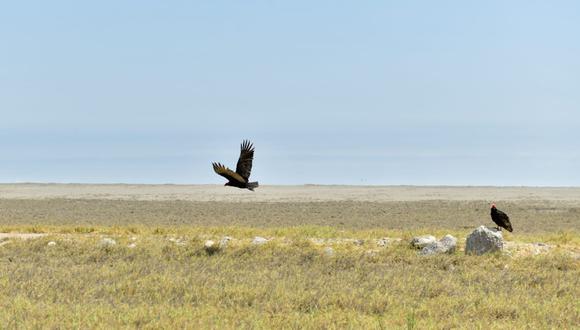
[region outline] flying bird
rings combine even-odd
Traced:
[[[244,140],[241,145],[241,150],[235,172],[218,162],[212,163],[214,171],[218,174],[229,180],[224,186],[231,186],[244,189],[248,189],[252,191],[259,186],[258,182],[249,182],[252,167],[254,152],[254,148],[251,142],[247,140]]]
[[[504,228],[510,232],[513,232],[513,229],[509,219],[509,216],[505,213],[497,209],[495,203],[492,203],[491,208],[491,217],[493,221],[496,225],[498,225],[497,229],[501,231],[500,227]]]

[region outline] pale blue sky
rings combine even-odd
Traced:
[[[43,182],[208,183],[224,183],[209,166],[213,160],[235,167],[241,140],[248,137],[257,145],[253,176],[263,184],[439,184],[462,185],[580,185],[580,2],[574,1],[218,1],[97,1],[17,1],[0,3],[0,182],[38,181]]]

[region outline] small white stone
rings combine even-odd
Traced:
[[[455,252],[456,247],[457,243],[457,239],[451,235],[448,234],[439,241],[434,242],[424,247],[420,252],[421,255],[432,255],[446,253],[451,254]]]
[[[253,238],[252,244],[256,245],[260,245],[264,244],[268,242],[268,239],[261,237],[257,236]]]
[[[132,249],[136,247],[137,246],[136,243],[132,243],[128,245],[128,248]]]
[[[212,240],[206,240],[204,244],[204,248],[207,253],[210,254],[217,252],[220,248],[221,247]]]
[[[325,240],[320,238],[311,238],[310,241],[314,244],[319,245],[323,245],[325,242]]]
[[[335,252],[333,248],[331,247],[325,247],[324,250],[324,254],[329,257],[331,257],[335,255]]]
[[[110,238],[103,238],[100,242],[100,246],[106,247],[110,246],[113,246],[117,244],[116,241]]]
[[[410,243],[412,247],[414,247],[418,249],[424,248],[426,246],[436,242],[437,241],[435,237],[431,235],[424,235],[422,236],[418,236],[413,238]]]
[[[389,238],[385,238],[387,237],[383,238],[382,238],[378,240],[377,241],[377,245],[380,247],[385,247],[390,244],[388,243],[390,242]]]
[[[55,246],[56,244],[56,242],[55,241],[51,241],[46,244],[49,246]]]
[[[230,236],[225,236],[220,240],[219,245],[220,248],[224,248],[227,247],[227,246],[232,239]]]
[[[378,256],[378,252],[380,251],[377,250],[367,250],[365,253],[366,256],[372,258],[373,258]]]
[[[186,244],[182,238],[169,238],[168,240],[176,244],[177,245],[178,245],[182,246]]]

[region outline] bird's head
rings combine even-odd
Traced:
[[[496,207],[495,203],[492,203],[491,206],[492,209],[495,209]]]

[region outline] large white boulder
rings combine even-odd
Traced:
[[[503,237],[501,231],[490,229],[484,226],[481,226],[476,229],[467,237],[466,244],[465,253],[468,254],[482,255],[483,254],[502,250],[504,245]]]

